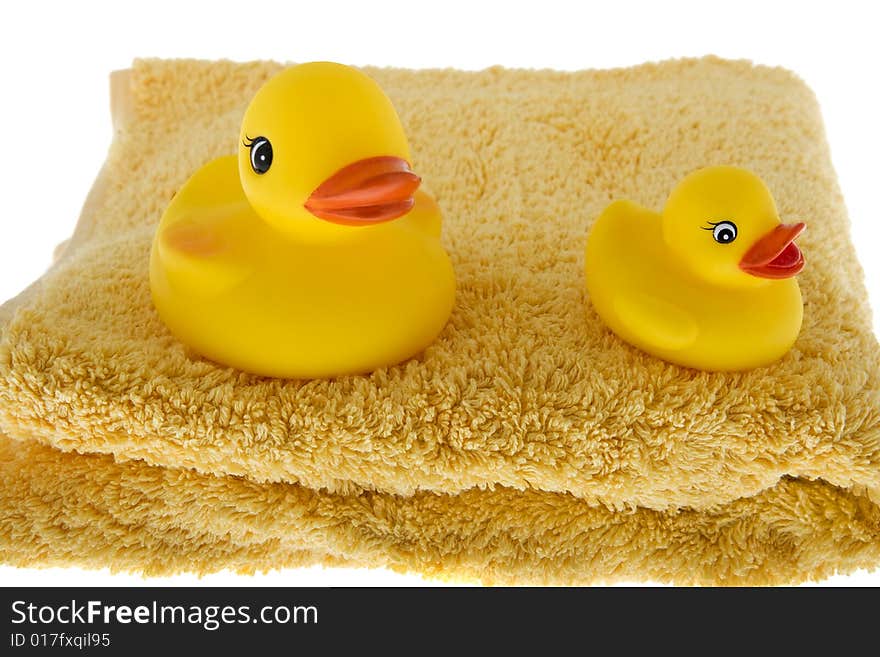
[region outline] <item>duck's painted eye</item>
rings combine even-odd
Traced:
[[[733,242],[737,236],[737,228],[735,224],[729,221],[723,221],[713,224],[712,228],[711,228],[715,241],[721,244],[727,244]]]
[[[255,173],[262,174],[266,173],[269,169],[272,163],[273,157],[273,151],[271,143],[267,138],[261,136],[254,139],[247,145],[250,149],[250,163]]]

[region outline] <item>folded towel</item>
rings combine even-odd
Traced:
[[[237,124],[251,95],[279,65],[142,60],[113,79],[115,140],[74,234],[47,275],[0,310],[0,432],[0,560],[19,565],[72,564],[160,573],[234,568],[246,571],[308,563],[372,565],[495,582],[584,582],[625,578],[708,583],[787,583],[880,563],[880,357],[815,99],[805,85],[786,71],[710,58],[574,74],[493,69],[482,72],[369,70],[397,105],[413,147],[415,165],[445,211],[444,238],[459,280],[455,311],[441,337],[418,358],[368,375],[307,382],[259,378],[200,359],[173,339],[152,308],[146,271],[152,234],[167,201],[198,165],[236,149]],[[622,343],[601,324],[583,290],[583,245],[589,224],[609,201],[623,197],[658,208],[675,182],[693,168],[715,164],[745,165],[767,180],[784,218],[809,222],[801,244],[809,264],[799,278],[805,302],[804,328],[793,350],[780,363],[746,373],[702,373],[661,362]]]

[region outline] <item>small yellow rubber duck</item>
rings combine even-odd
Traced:
[[[375,81],[353,68],[334,63],[318,62],[286,68],[267,82],[254,97],[243,117],[238,154],[216,159],[201,167],[176,194],[161,219],[151,251],[150,282],[155,307],[173,334],[193,350],[213,360],[256,374],[289,378],[315,378],[367,372],[411,358],[430,344],[444,328],[454,303],[455,279],[450,261],[440,242],[441,214],[432,197],[418,189],[421,180],[411,169],[408,143],[396,111]]]
[[[661,215],[629,201],[614,201],[598,218],[589,232],[586,248],[586,287],[597,313],[619,337],[646,352],[673,363],[707,371],[736,371],[767,365],[782,357],[795,342],[801,327],[803,304],[796,276],[804,266],[804,257],[794,241],[806,226],[802,223],[781,224],[774,200],[764,183],[754,174],[741,168],[718,166],[698,170],[685,177],[671,193]]]

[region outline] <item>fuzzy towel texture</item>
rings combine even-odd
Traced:
[[[113,78],[115,140],[73,236],[43,279],[0,309],[0,517],[0,559],[11,564],[108,566],[152,573],[263,569],[309,563],[373,565],[490,582],[578,582],[646,578],[681,583],[788,583],[880,564],[880,357],[815,98],[803,83],[786,71],[707,57],[620,70],[567,73],[494,69],[481,72],[369,70],[394,101],[410,137],[415,166],[445,211],[444,238],[458,277],[457,307],[440,338],[418,358],[371,374],[330,380],[284,381],[250,376],[194,357],[170,336],[151,305],[147,271],[151,239],[163,209],[177,188],[207,159],[235,151],[238,122],[251,96],[279,64],[143,60]],[[601,324],[583,290],[583,249],[587,228],[607,203],[621,197],[659,208],[680,176],[712,163],[750,167],[767,181],[785,219],[805,220],[804,327],[794,348],[780,363],[745,374],[702,373],[660,362],[622,343]]]

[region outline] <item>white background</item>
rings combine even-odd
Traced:
[[[107,76],[114,69],[126,68],[134,57],[183,57],[303,61],[324,59],[359,65],[477,69],[498,64],[510,67],[573,69],[625,66],[664,58],[713,54],[791,68],[813,88],[821,104],[835,165],[852,220],[852,234],[869,286],[876,328],[880,303],[878,159],[880,152],[880,98],[877,91],[880,47],[878,14],[872,2],[645,2],[566,3],[543,0],[528,3],[439,0],[432,2],[271,2],[267,0],[191,3],[153,0],[145,3],[8,2],[0,10],[0,95],[3,155],[0,159],[3,210],[0,243],[0,301],[10,297],[44,272],[54,247],[72,232],[80,207],[111,142]],[[9,585],[102,584],[344,585],[423,584],[422,579],[378,570],[304,569],[250,578],[223,573],[200,579],[188,576],[146,581],[138,576],[63,570],[29,570],[0,567],[0,582]],[[880,572],[831,579],[838,584],[880,584]]]

